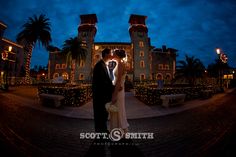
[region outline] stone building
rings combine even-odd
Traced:
[[[8,83],[15,84],[16,82],[16,78],[20,76],[24,65],[24,51],[23,46],[16,43],[4,37],[3,36],[5,31],[7,27],[7,25],[0,21],[0,50],[1,54],[0,63],[0,73],[1,71],[0,78],[0,83],[1,85],[6,83],[6,76],[8,79]]]
[[[96,23],[98,22],[96,14],[88,14],[86,15],[81,15],[80,17],[81,21],[78,30],[78,38],[82,39],[86,43],[86,47],[87,51],[86,61],[78,65],[74,65],[76,69],[75,72],[75,80],[78,81],[84,80],[85,81],[90,81],[92,76],[92,72],[93,68],[97,61],[101,59],[101,52],[104,48],[117,49],[124,49],[127,54],[127,63],[126,67],[127,73],[127,79],[132,81],[149,80],[156,80],[159,75],[164,79],[165,78],[172,79],[174,75],[175,71],[176,54],[177,50],[170,48],[167,49],[164,45],[162,49],[155,48],[151,45],[150,39],[148,35],[148,29],[146,25],[146,21],[147,17],[142,15],[131,15],[129,19],[129,31],[131,42],[95,42],[94,40],[97,30]],[[72,74],[70,68],[66,66],[65,57],[64,59],[59,51],[50,52],[49,59],[49,64],[48,73],[49,79],[54,79],[59,76],[61,76],[65,79],[71,79]]]

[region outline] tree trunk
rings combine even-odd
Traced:
[[[26,58],[25,65],[25,69],[26,73],[24,83],[26,84],[30,84],[31,83],[30,70],[30,66],[32,54],[33,46],[32,44],[27,44],[25,50],[26,48],[27,57]]]
[[[71,68],[71,84],[73,84],[75,80],[75,61],[76,60],[72,59],[72,61],[71,65],[72,63]]]

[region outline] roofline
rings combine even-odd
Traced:
[[[23,48],[23,46],[16,43],[10,40],[3,37],[2,40],[17,47],[22,48]]]
[[[131,42],[94,42],[94,44],[110,44],[117,45],[121,44],[126,45],[131,45]]]

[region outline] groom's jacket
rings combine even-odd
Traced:
[[[93,94],[93,99],[94,103],[104,104],[111,101],[112,95],[112,93],[114,89],[114,87],[108,73],[106,65],[104,61],[102,60],[100,60],[95,66],[93,72],[92,88]]]

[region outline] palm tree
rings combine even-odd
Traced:
[[[23,29],[17,36],[17,42],[23,45],[27,56],[26,59],[25,66],[26,74],[25,78],[26,83],[29,83],[30,81],[30,67],[32,52],[37,42],[39,42],[39,46],[41,44],[42,46],[46,48],[49,44],[51,41],[51,36],[50,32],[51,30],[50,26],[49,19],[45,17],[46,16],[42,14],[37,17],[35,14],[33,17],[29,17],[28,21],[22,26],[24,28]]]
[[[62,53],[66,58],[66,63],[70,68],[71,66],[71,81],[74,82],[74,81],[75,75],[74,77],[75,71],[75,65],[80,65],[84,60],[85,62],[86,57],[86,53],[87,51],[84,46],[85,46],[85,43],[80,40],[79,38],[75,37],[73,38],[69,38],[69,39],[64,41],[63,47],[62,49]]]
[[[221,74],[220,75],[221,71],[226,71],[230,69],[229,65],[227,64],[229,63],[223,63],[220,59],[216,59],[214,63],[209,64],[207,69],[209,77],[212,77],[219,78]]]
[[[187,79],[189,84],[192,85],[194,85],[197,78],[199,78],[203,76],[205,71],[205,68],[202,62],[198,59],[194,57],[195,56],[190,57],[187,55],[186,55],[184,60],[179,61],[179,64],[181,64],[177,66],[177,70],[175,78],[175,80],[182,78],[183,78]]]
[[[222,59],[217,59],[216,58],[215,63],[213,63],[209,64],[207,69],[208,73],[208,76],[211,77],[217,78],[218,83],[221,88],[223,84],[222,76],[223,78],[224,74],[229,72],[230,68],[231,67],[227,64],[229,63],[225,63],[220,60]],[[223,89],[222,87],[221,89]]]

